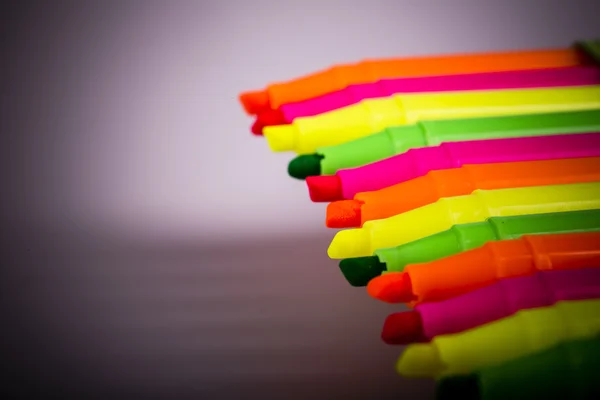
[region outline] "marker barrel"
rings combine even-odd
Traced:
[[[594,64],[596,47],[587,45],[588,41],[575,43],[571,48],[555,49],[539,49],[535,50],[443,55],[419,57],[413,57],[365,60],[357,63],[339,65],[294,79],[269,85],[265,90],[241,94],[240,99],[247,113],[256,114],[269,109],[276,109],[284,104],[304,100],[338,90],[353,84],[367,83],[386,78],[409,77],[435,75],[446,75],[484,72],[569,67]]]
[[[461,333],[436,337],[430,343],[408,345],[397,365],[398,372],[403,375],[440,377],[472,373],[476,369],[500,364],[549,349],[559,344],[579,339],[591,338],[600,333],[600,298],[590,300],[562,301],[548,307],[520,311],[513,315]],[[426,352],[435,354],[433,358],[424,359],[419,356]]]
[[[567,300],[578,300],[600,298],[600,268],[586,268],[577,270],[555,271],[540,271],[532,275],[515,278],[503,279],[496,283],[468,293],[442,301],[423,303],[416,306],[415,310],[419,312],[422,322],[424,336],[430,339],[441,335],[457,333],[507,317],[521,310],[550,306],[557,302]]]
[[[558,234],[526,235],[516,239],[488,242],[483,246],[448,257],[427,263],[408,265],[403,272],[410,276],[414,298],[413,304],[444,300],[490,285],[506,278],[526,276],[545,270],[568,270],[600,266],[600,231]]]
[[[376,250],[397,246],[449,229],[454,225],[483,221],[492,216],[506,216],[595,209],[600,208],[600,182],[573,184],[490,190],[477,190],[469,195],[441,199],[434,203],[385,219],[366,222],[362,228],[343,230],[337,233],[330,245],[328,251],[329,256],[333,259],[369,256]]]
[[[586,158],[576,158],[485,164],[472,164],[450,169],[429,171],[426,175],[382,189],[375,191],[359,193],[353,198],[361,202],[361,226],[365,221],[387,218],[434,202],[443,197],[450,197],[470,194],[477,189],[491,190],[495,189],[564,184],[600,181],[600,157],[588,157]]]
[[[458,168],[466,164],[483,164],[588,157],[600,157],[600,132],[572,135],[561,135],[496,139],[443,143],[437,146],[414,149],[402,154],[358,168],[341,170],[336,173],[341,183],[341,194],[344,199],[353,199],[358,193],[378,190],[417,178],[426,174],[431,171]]]
[[[280,107],[285,123],[291,123],[297,118],[302,117],[313,116],[351,105],[367,99],[391,96],[398,93],[417,93],[472,90],[492,90],[518,88],[531,88],[594,85],[600,83],[600,70],[595,66],[580,66],[580,67],[506,71],[470,74],[444,75],[408,78],[387,79],[365,84],[351,85],[340,90],[329,93],[299,102],[284,104]]]
[[[567,134],[600,131],[600,110],[584,110],[579,111],[533,114],[442,120],[423,121],[410,125],[390,127],[376,134],[337,145],[318,148],[317,153],[323,157],[321,161],[321,175],[331,175],[340,170],[362,166],[400,154],[414,148],[436,146],[444,142],[450,142],[519,137]]]
[[[529,234],[570,233],[600,230],[600,210],[596,209],[576,211],[512,216],[500,216],[492,217],[482,222],[453,225],[450,229],[395,247],[375,250],[375,254],[381,262],[385,263],[388,272],[402,272],[407,265],[433,261],[479,247],[490,241],[513,239]]]
[[[467,398],[485,400],[507,400],[558,399],[587,400],[600,398],[600,382],[598,378],[600,369],[600,335],[590,338],[563,342],[547,350],[492,366],[479,369],[473,374],[469,376],[450,377],[442,379],[437,385],[435,397],[439,400],[451,400],[465,397],[469,393],[477,393]],[[465,386],[465,382],[473,383]]]
[[[365,100],[353,105],[315,116],[298,118],[291,125],[270,126],[265,128],[264,135],[273,151],[295,151],[299,154],[312,154],[320,147],[338,144],[376,133],[389,126],[412,124],[424,120],[452,119],[469,117],[511,115],[592,109],[600,109],[600,86],[589,86],[531,89],[521,89],[404,94],[400,94],[389,97]]]

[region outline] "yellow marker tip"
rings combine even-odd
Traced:
[[[263,129],[263,134],[267,141],[270,148],[273,152],[281,152],[294,150],[295,144],[296,126],[290,124],[286,125],[282,125],[268,126]]]
[[[351,258],[358,257],[368,256],[372,255],[369,231],[362,229],[349,229],[338,232],[333,239],[328,249],[328,256],[333,259]]]
[[[425,378],[434,377],[441,373],[444,367],[436,347],[430,343],[422,343],[417,344],[408,345],[396,364],[396,369],[399,374],[406,377]]]

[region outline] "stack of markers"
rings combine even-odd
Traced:
[[[341,66],[291,81],[272,85],[263,91],[244,93],[240,99],[247,112],[257,116],[252,132],[264,135],[272,151],[294,151],[299,155],[289,163],[289,175],[306,181],[313,202],[328,202],[326,226],[340,229],[329,246],[328,257],[340,260],[340,270],[351,285],[366,288],[369,295],[384,302],[408,305],[409,310],[387,316],[381,338],[390,345],[407,345],[395,366],[402,376],[436,378],[439,399],[492,399],[600,399],[600,41],[577,42],[571,48],[376,60]]]

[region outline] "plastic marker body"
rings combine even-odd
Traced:
[[[377,191],[358,193],[354,199],[330,203],[327,208],[327,226],[334,228],[360,227],[365,221],[387,218],[434,202],[443,197],[466,195],[477,189],[495,189],[550,185],[600,181],[600,157],[589,157],[506,163],[464,165],[458,168],[430,171],[426,175]],[[352,202],[354,213],[348,210],[348,202]]]
[[[451,119],[468,117],[527,114],[539,112],[568,111],[600,108],[600,86],[581,86],[579,87],[499,90],[401,94],[383,98],[365,100],[353,105],[315,116],[298,118],[292,124],[265,127],[264,135],[273,151],[295,151],[300,154],[314,153],[318,147],[338,144],[376,133],[389,126],[413,124],[421,120]]]
[[[365,286],[373,279],[382,274],[389,272],[403,272],[406,265],[433,261],[479,247],[490,241],[514,239],[526,234],[568,233],[581,232],[600,231],[600,210],[588,210],[542,214],[524,215],[505,217],[492,217],[483,222],[454,225],[449,229],[396,247],[376,250],[373,256],[345,259],[340,262],[340,269],[350,284],[354,286]]]
[[[572,67],[586,64],[590,65],[595,62],[593,42],[580,42],[568,49],[558,49],[462,54],[454,54],[420,57],[368,60],[353,64],[343,64],[289,81],[271,84],[264,90],[245,92],[240,95],[240,101],[248,114],[256,114],[271,109],[277,109],[283,104],[305,100],[344,88],[352,84],[366,83],[388,78],[459,74],[534,69]]]
[[[546,350],[495,365],[478,369],[472,374],[447,377],[439,381],[436,388],[436,399],[441,400],[454,400],[458,399],[473,400],[516,400],[551,399],[588,400],[600,398],[600,383],[599,379],[600,363],[600,335],[590,338],[563,342]]]
[[[397,369],[400,375],[418,377],[440,377],[474,372],[478,368],[497,365],[542,351],[550,349],[558,344],[580,339],[594,338],[600,331],[600,299],[557,302],[554,306],[520,311],[512,316],[458,334],[438,336],[429,343],[415,344],[408,346],[397,363]]]
[[[306,181],[312,201],[331,201],[354,198],[358,193],[378,190],[423,176],[431,171],[458,168],[466,164],[488,164],[510,162],[545,160],[600,156],[600,133],[586,133],[574,135],[563,135],[498,139],[444,143],[438,146],[414,149],[394,157],[358,168],[342,170],[331,176],[319,176],[309,177]],[[336,191],[322,189],[336,186]]]
[[[445,75],[409,78],[388,79],[366,84],[351,85],[341,90],[299,102],[282,105],[280,110],[283,116],[281,124],[292,123],[296,118],[316,115],[354,104],[366,99],[384,97],[400,93],[438,92],[451,91],[529,88],[592,85],[600,84],[600,70],[595,66],[582,66],[581,67],[550,69],[526,70],[494,72],[471,74]]]
[[[373,279],[367,287],[369,294],[378,299],[392,303],[410,303],[414,305],[425,302],[445,300],[492,284],[502,279],[530,275],[542,270],[566,270],[600,266],[600,231],[575,233],[536,235],[525,235],[517,239],[489,242],[481,247],[428,263],[412,264],[406,267],[403,273],[389,273]],[[403,285],[398,286],[397,281]]]
[[[411,317],[411,313],[417,313],[420,321],[420,336],[428,339],[447,334],[457,333],[508,317],[520,310],[551,306],[558,301],[569,300],[600,299],[600,268],[585,268],[577,270],[557,271],[542,271],[529,276],[501,280],[495,284],[443,301],[418,304],[413,311],[391,314],[384,325],[382,336],[387,343],[394,344],[408,344],[409,342],[398,340],[407,337],[406,325],[401,323]]]
[[[376,134],[338,145],[319,148],[316,154],[299,156],[290,162],[288,169],[291,176],[301,179],[314,175],[331,175],[342,169],[358,167],[388,158],[415,148],[433,146],[446,142],[564,134],[600,131],[600,110],[584,110],[580,111],[534,114],[515,115],[496,117],[485,117],[461,119],[422,121],[412,125],[390,127]]]
[[[402,272],[406,265],[433,261],[482,246],[489,241],[515,239],[527,234],[564,233],[600,230],[600,210],[596,209],[578,211],[541,214],[522,215],[503,217],[492,217],[483,222],[454,225],[449,229],[396,247],[376,250],[375,254],[381,262],[385,263],[389,272]]]
[[[576,184],[490,190],[477,190],[469,195],[441,199],[434,203],[385,219],[366,222],[362,228],[345,230],[338,232],[328,248],[328,254],[332,259],[369,256],[376,250],[401,245],[451,228],[453,225],[483,221],[492,216],[505,216],[583,210],[600,208],[600,183],[581,183]]]

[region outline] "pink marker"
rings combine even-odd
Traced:
[[[600,156],[600,132],[592,133],[480,140],[474,141],[446,142],[436,146],[410,149],[406,152],[377,162],[354,168],[340,170],[334,175],[308,176],[306,182],[309,189],[311,199],[316,202],[352,199],[357,193],[378,190],[425,175],[430,171],[461,167],[466,164],[477,164],[558,159]]]
[[[381,337],[389,344],[406,344],[418,341],[426,341],[441,335],[457,333],[508,317],[520,310],[551,306],[558,301],[600,298],[600,268],[585,268],[576,270],[552,271],[543,271],[529,276],[502,280],[497,283],[460,296],[438,302],[424,303],[417,305],[413,311],[391,314],[386,320]]]
[[[373,83],[352,85],[344,89],[299,102],[285,104],[281,106],[280,110],[284,120],[278,122],[282,124],[291,123],[295,118],[315,115],[357,103],[365,99],[391,96],[398,93],[433,92],[451,91],[482,90],[572,86],[593,85],[600,83],[600,68],[589,67],[581,67],[512,71],[470,74],[435,76],[381,80]],[[265,120],[265,126],[271,122]]]

